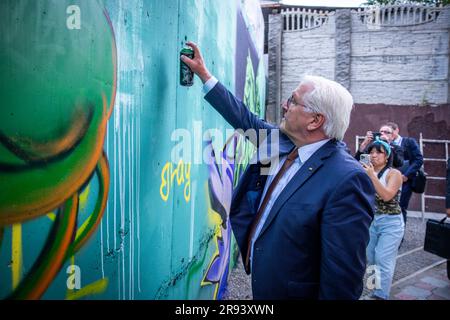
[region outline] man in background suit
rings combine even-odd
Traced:
[[[399,128],[397,124],[393,122],[389,122],[384,125],[390,127],[393,131],[392,135],[394,144],[401,146],[403,150],[404,164],[400,169],[403,180],[400,203],[405,224],[406,226],[407,216],[407,210],[412,194],[411,186],[414,182],[417,172],[423,166],[423,158],[418,145],[414,138],[399,136]]]
[[[275,155],[280,161],[270,176],[263,173],[264,161],[258,152],[258,160],[247,168],[234,191],[230,212],[230,221],[241,252],[246,271],[252,274],[253,299],[359,299],[363,288],[363,277],[366,265],[366,248],[369,238],[369,228],[373,215],[374,187],[359,163],[346,152],[345,145],[341,141],[348,126],[353,102],[351,95],[345,88],[335,82],[319,77],[306,76],[283,105],[284,117],[279,128],[265,122],[249,111],[247,107],[210,74],[196,45],[188,41],[194,52],[194,59],[181,58],[203,82],[206,100],[236,129],[249,130],[267,130],[269,136],[263,141],[253,141],[260,151],[264,144],[277,145],[279,152]],[[279,132],[279,141],[275,138]]]

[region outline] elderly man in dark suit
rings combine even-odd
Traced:
[[[358,299],[362,292],[366,260],[366,248],[369,238],[369,228],[373,215],[373,207],[375,192],[373,185],[359,163],[349,155],[341,141],[348,126],[353,102],[351,95],[345,88],[335,82],[319,77],[306,76],[283,105],[284,117],[279,128],[265,122],[249,111],[247,107],[210,74],[196,45],[188,41],[194,52],[194,59],[181,58],[204,83],[205,99],[236,129],[268,130],[268,139],[253,141],[259,149],[278,149],[276,156],[280,163],[273,165],[269,175],[265,174],[263,156],[258,154],[256,163],[250,164],[241,178],[233,194],[230,215],[231,225],[240,249],[247,273],[252,273],[253,299]]]

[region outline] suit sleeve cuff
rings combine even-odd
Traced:
[[[203,91],[204,95],[207,95],[214,87],[218,82],[217,78],[216,78],[213,76],[207,80],[204,84],[203,87]]]

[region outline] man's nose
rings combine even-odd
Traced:
[[[287,101],[284,101],[281,105],[282,109],[285,111],[287,111],[288,110]]]

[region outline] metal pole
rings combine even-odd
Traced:
[[[421,195],[421,209],[422,223],[424,222],[425,204],[425,195],[426,189]],[[422,131],[420,134],[419,144],[420,146],[420,151],[422,155],[424,154],[423,151],[423,140]],[[425,162],[424,160],[422,167],[425,168]],[[425,172],[425,169],[424,170]]]

